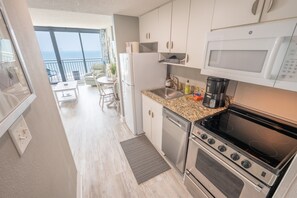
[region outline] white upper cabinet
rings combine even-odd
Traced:
[[[172,7],[172,3],[169,3],[164,5],[159,8],[159,14],[158,33],[158,52],[168,52],[170,51],[169,44],[170,46],[171,27],[171,19]]]
[[[158,45],[158,51],[168,53],[166,52],[177,53],[185,53],[186,51],[187,32],[188,26],[188,22],[190,6],[190,0],[176,0],[163,6],[159,8],[159,26],[158,30],[159,34]]]
[[[139,17],[139,24],[140,42],[143,43],[147,43],[156,42],[158,41],[157,37],[158,33],[158,9],[157,9],[143,15]]]
[[[191,67],[198,68],[202,68],[204,63],[204,57],[205,59],[204,53],[207,40],[207,33],[210,32],[212,16],[214,4],[214,0],[191,0],[190,16],[189,21],[188,34],[187,47],[187,51],[186,66]]]
[[[187,36],[188,24],[190,8],[190,4],[191,0],[176,0],[174,1],[173,2],[172,15],[171,36],[171,45],[170,43],[171,52],[178,53],[185,53],[186,51]]]
[[[216,0],[214,10],[212,24],[212,29],[217,29],[222,28],[242,25],[256,23],[260,21],[260,18],[262,10],[264,4],[264,0]],[[281,1],[283,0],[278,0]]]
[[[282,19],[289,18],[297,17],[297,0],[266,0],[261,18],[261,21],[265,22],[266,21],[278,20]]]

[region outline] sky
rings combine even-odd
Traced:
[[[81,51],[81,48],[78,33],[68,32],[55,32],[56,40],[60,51]],[[86,51],[101,51],[101,49],[99,35],[94,33],[81,33],[82,40],[84,49]],[[37,38],[40,45],[41,51],[53,51],[53,48],[49,32],[40,31],[36,31]]]

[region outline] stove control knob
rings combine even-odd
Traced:
[[[251,163],[247,160],[243,160],[241,163],[242,166],[247,169],[251,167]]]
[[[209,138],[211,139],[208,139],[208,143],[212,145],[213,143],[214,145],[215,141],[213,138]]]
[[[219,147],[218,145],[218,149],[220,152],[224,152],[228,149],[223,145],[220,145]]]
[[[209,137],[205,134],[202,134],[201,137],[203,140],[207,139]]]
[[[235,161],[239,160],[240,158],[240,156],[236,153],[232,153],[231,155],[231,159]]]

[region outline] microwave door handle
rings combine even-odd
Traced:
[[[255,2],[253,3],[251,11],[253,15],[256,15],[258,6],[259,4],[259,0],[255,0]]]
[[[273,6],[274,2],[274,0],[270,0],[269,6],[268,7],[267,12],[268,14],[271,10]]]
[[[280,48],[282,43],[284,42],[285,38],[286,37],[277,37],[271,52],[269,57],[267,65],[267,69],[265,70],[264,77],[265,79],[269,79],[271,78],[271,74],[275,60],[275,59]]]

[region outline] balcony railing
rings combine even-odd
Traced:
[[[62,68],[61,70],[57,60],[44,60],[45,65],[46,67],[51,73],[49,76],[50,83],[55,83],[63,81],[63,76],[65,77],[65,81],[78,80],[82,80],[84,76],[86,73],[91,71],[91,68],[93,64],[102,64],[105,62],[100,58],[93,58],[91,59],[80,59],[67,59],[61,60],[61,64]]]

